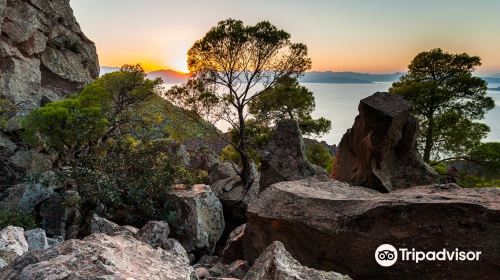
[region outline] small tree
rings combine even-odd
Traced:
[[[156,95],[159,80],[152,81],[145,78],[145,72],[139,65],[133,66],[126,65],[117,72],[107,74],[86,87],[78,93],[66,99],[50,103],[31,112],[23,121],[24,137],[28,142],[34,145],[42,145],[50,149],[55,149],[65,161],[73,161],[82,156],[89,154],[93,148],[115,136],[124,135],[133,131],[134,125],[140,124],[141,120],[135,118],[137,108],[148,99]]]
[[[290,34],[266,21],[260,22],[253,26],[245,26],[242,21],[230,19],[220,22],[214,27],[201,39],[194,44],[188,52],[188,64],[192,78],[184,87],[177,87],[167,93],[170,100],[175,104],[191,111],[205,120],[215,123],[225,120],[238,134],[238,143],[234,142],[222,137],[232,145],[240,155],[242,164],[241,177],[247,187],[251,182],[251,162],[248,153],[248,144],[246,123],[248,116],[246,109],[248,104],[274,85],[280,78],[288,76],[298,77],[311,67],[311,61],[307,55],[307,47],[303,44],[290,43]]]
[[[390,88],[390,93],[401,95],[413,105],[413,113],[420,121],[419,147],[423,152],[424,161],[429,162],[432,156],[438,158],[443,155],[452,156],[463,155],[479,144],[481,139],[485,137],[489,129],[486,125],[474,121],[484,118],[485,113],[494,107],[494,101],[486,95],[487,86],[485,81],[472,75],[477,66],[481,66],[480,57],[464,54],[451,54],[438,49],[429,51],[418,54],[409,65],[409,72]]]
[[[291,119],[297,121],[301,129],[303,134],[320,136],[331,131],[331,121],[324,118],[320,118],[316,120],[311,117],[311,114],[314,110],[316,105],[313,93],[306,88],[298,83],[297,79],[286,76],[281,78],[274,86],[265,91],[251,102],[249,108],[249,112],[255,116],[256,121],[260,123],[273,124],[283,119]]]

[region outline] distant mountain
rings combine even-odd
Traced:
[[[395,82],[405,73],[380,74],[357,73],[355,72],[337,72],[327,71],[325,72],[307,72],[300,80],[300,82],[305,83],[346,83],[365,84],[369,84],[379,82]]]
[[[109,73],[115,72],[119,70],[119,67],[113,67],[105,66],[101,66],[100,69],[100,76],[102,76]]]
[[[500,83],[500,77],[484,77],[481,79],[484,79],[487,83],[491,84],[492,83]]]
[[[162,79],[164,83],[171,84],[177,84],[186,82],[188,78],[188,75],[183,73],[168,69],[169,70],[160,70],[151,72],[147,74],[148,79],[152,79],[161,78]]]

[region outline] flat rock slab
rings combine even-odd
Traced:
[[[499,244],[500,222],[500,189],[491,188],[479,189],[462,189],[454,185],[436,185],[415,187],[384,194],[360,187],[354,187],[337,181],[321,182],[306,179],[275,184],[261,194],[249,207],[245,247],[245,258],[251,263],[274,241],[281,241],[292,255],[303,265],[326,271],[331,270],[347,274],[355,279],[435,279],[492,279],[500,274],[500,248]],[[375,260],[375,251],[381,244],[391,244],[397,248],[406,248],[426,251],[458,248],[465,251],[482,251],[481,259],[476,262],[458,261],[444,262],[421,262],[417,264],[413,262],[399,261],[390,268],[380,267]]]

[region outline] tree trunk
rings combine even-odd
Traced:
[[[242,168],[240,176],[244,185],[246,189],[248,189],[253,180],[251,172],[251,162],[250,158],[248,154],[247,147],[246,129],[243,110],[244,109],[238,110],[239,120],[239,125],[240,131],[238,147],[238,151],[240,155],[242,163]]]
[[[425,137],[425,145],[424,149],[423,160],[427,163],[431,162],[430,161],[430,157],[431,153],[434,143],[434,138],[433,140],[434,134],[434,119],[429,117],[428,122],[428,126]]]

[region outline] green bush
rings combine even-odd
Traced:
[[[15,226],[23,228],[26,230],[28,230],[38,227],[35,219],[32,215],[28,214],[18,211],[10,209],[4,208],[0,208],[0,230],[8,226]]]
[[[308,145],[306,148],[306,156],[309,161],[313,164],[321,167],[327,171],[329,173],[331,173],[333,168],[334,159],[335,159],[328,150],[320,144],[311,144],[313,145]]]

